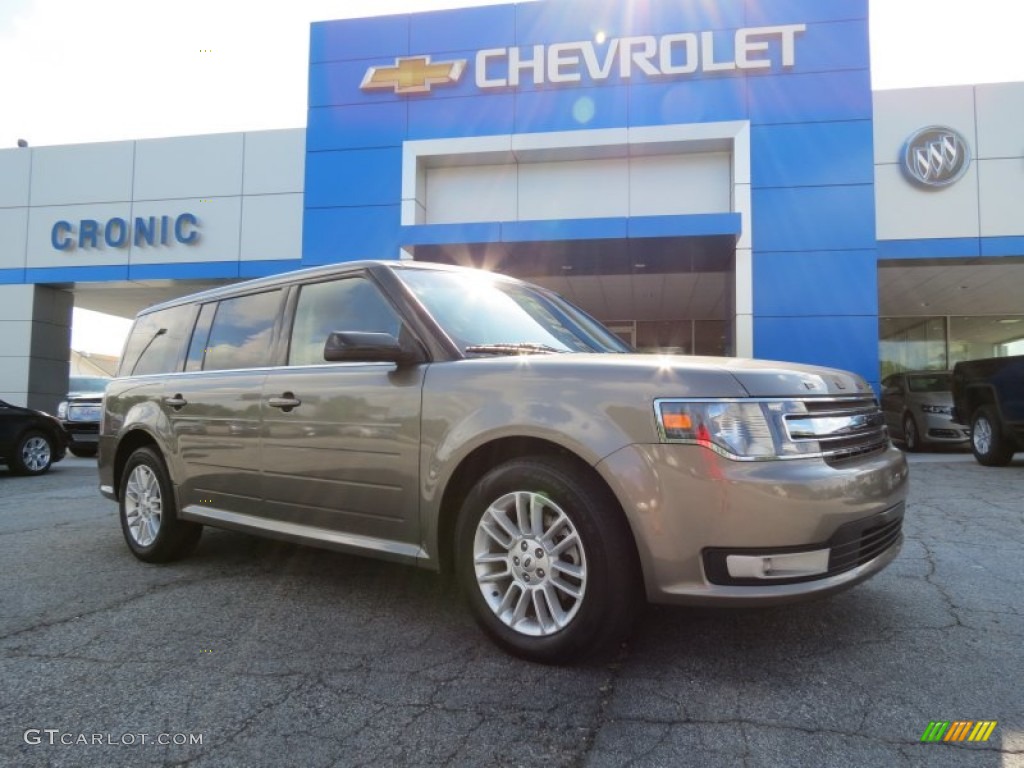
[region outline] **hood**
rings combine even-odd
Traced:
[[[595,385],[599,383],[653,388],[658,396],[703,398],[720,397],[796,397],[868,395],[874,398],[874,392],[863,378],[847,371],[781,362],[730,358],[663,355],[567,353],[563,354],[478,358],[459,363],[479,366],[478,370],[500,371],[515,368],[521,372],[532,369],[537,375],[552,378],[553,385],[559,378],[583,377]]]

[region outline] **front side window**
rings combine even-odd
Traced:
[[[156,374],[172,372],[178,369],[183,348],[191,332],[194,309],[191,305],[183,305],[147,314],[138,318],[129,335],[122,358],[119,375],[123,376]]]
[[[317,365],[325,363],[323,352],[328,336],[336,331],[386,333],[398,338],[401,324],[400,318],[375,285],[364,277],[351,277],[332,281],[301,286],[289,347],[289,365]]]
[[[204,359],[203,370],[227,370],[264,367],[270,364],[270,348],[274,325],[280,312],[281,290],[267,292],[223,300],[218,304],[211,328]]]

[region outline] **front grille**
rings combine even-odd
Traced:
[[[882,412],[873,397],[862,397],[806,399],[801,401],[807,410],[807,414],[786,414],[786,426],[791,440],[797,443],[806,442],[817,442],[824,460],[833,465],[885,451],[889,444],[889,437]]]
[[[829,541],[830,553],[828,575],[832,576],[851,570],[872,560],[902,540],[903,504],[897,508],[879,516],[849,523],[840,527]]]

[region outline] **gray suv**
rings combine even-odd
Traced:
[[[119,503],[122,532],[132,553],[146,562],[170,561],[191,551],[207,525],[404,562],[455,575],[479,624],[501,647],[528,659],[559,663],[621,642],[644,599],[692,605],[766,605],[833,593],[869,578],[890,563],[900,550],[907,470],[903,455],[892,447],[874,394],[860,377],[837,370],[750,360],[637,355],[591,317],[548,290],[486,272],[398,261],[350,263],[242,283],[159,305],[140,313],[125,346],[119,374],[107,387],[99,447],[100,492]]]

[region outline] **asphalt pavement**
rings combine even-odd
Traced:
[[[98,496],[94,461],[69,458],[41,478],[18,478],[0,468],[0,764],[14,766],[596,766],[953,766],[1024,767],[1024,453],[1008,469],[983,469],[964,453],[914,455],[903,552],[893,565],[874,579],[829,600],[761,611],[650,608],[617,660],[572,667],[545,667],[514,660],[490,645],[440,579],[414,569],[208,529],[194,557],[168,566],[145,565],[132,558],[122,540],[114,504]],[[988,742],[921,742],[931,721],[997,721]]]

